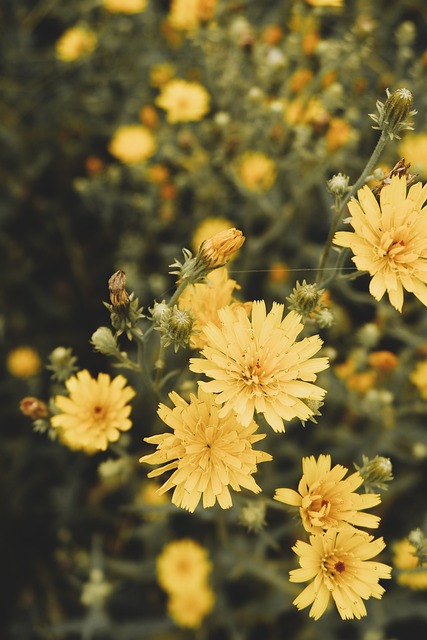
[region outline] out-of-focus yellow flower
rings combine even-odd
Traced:
[[[267,315],[265,301],[253,301],[251,319],[248,318],[244,308],[232,309],[226,306],[218,311],[222,325],[220,329],[211,322],[203,329],[208,343],[201,352],[204,358],[190,358],[190,370],[203,374],[213,379],[208,382],[199,381],[199,385],[205,390],[217,394],[216,402],[223,405],[218,414],[222,417],[233,411],[237,411],[238,419],[244,425],[250,425],[255,411],[262,413],[274,431],[284,432],[284,422],[296,418],[307,420],[315,414],[309,406],[308,400],[321,401],[325,394],[324,390],[315,385],[316,373],[328,367],[328,357],[312,358],[321,348],[322,342],[318,335],[309,336],[296,343],[296,338],[304,328],[299,314],[291,310],[283,320],[284,305],[275,302]]]
[[[264,438],[265,434],[256,434],[257,426],[253,421],[246,426],[241,425],[233,413],[221,419],[214,395],[199,389],[197,397],[191,393],[189,404],[174,391],[168,395],[176,406],[171,409],[160,403],[158,412],[161,419],[172,429],[172,433],[165,433],[147,438],[145,442],[158,445],[155,453],[140,457],[140,462],[163,466],[149,473],[147,477],[155,477],[169,470],[175,470],[159,491],[163,493],[175,487],[172,499],[173,504],[193,512],[202,498],[204,508],[212,507],[218,501],[220,507],[226,509],[232,507],[232,502],[229,486],[238,492],[243,487],[255,493],[262,491],[251,475],[257,471],[257,464],[271,459],[271,455],[251,448],[254,443]]]
[[[414,590],[427,590],[427,564],[419,565],[417,556],[415,555],[416,547],[406,538],[393,544],[393,564],[396,569],[396,579],[399,584],[410,588]]]
[[[118,375],[112,381],[108,374],[100,373],[97,379],[92,378],[87,370],[82,370],[67,380],[65,384],[69,392],[69,396],[57,395],[54,402],[60,412],[51,418],[51,425],[58,429],[60,439],[72,449],[93,453],[97,450],[106,450],[109,442],[114,442],[118,440],[121,432],[129,430],[133,424],[129,418],[131,407],[128,403],[135,395],[135,391],[127,385],[127,381],[122,375]]]
[[[181,627],[195,629],[200,627],[204,619],[213,609],[215,602],[214,594],[211,588],[204,584],[198,588],[191,591],[177,592],[171,595],[168,601],[167,609],[169,614],[176,624]]]
[[[89,29],[79,26],[75,26],[65,31],[56,43],[55,46],[57,57],[66,62],[71,62],[83,56],[92,52],[97,47],[97,35]]]
[[[197,251],[202,242],[220,232],[234,227],[234,224],[228,219],[221,217],[208,217],[201,221],[194,231],[191,245],[193,250]]]
[[[210,562],[207,549],[192,539],[187,538],[171,542],[164,547],[162,552],[157,558],[156,565],[158,582],[165,591],[170,594],[178,593],[186,591],[193,591],[205,584],[212,569],[212,563]]]
[[[207,283],[202,283],[188,286],[181,295],[179,299],[179,308],[190,308],[195,319],[189,345],[193,348],[202,349],[206,344],[206,338],[202,330],[210,321],[219,327],[221,325],[218,313],[219,309],[228,305],[234,308],[239,306],[243,306],[249,315],[252,303],[248,303],[232,302],[233,291],[240,288],[235,280],[228,278],[228,274],[226,266],[210,272],[207,276]]]
[[[348,122],[341,118],[337,117],[332,117],[329,122],[329,126],[325,136],[326,148],[330,153],[339,149],[355,139],[356,132],[350,125]]]
[[[368,271],[372,277],[369,288],[371,295],[377,300],[381,300],[386,292],[392,305],[401,313],[404,296],[404,289],[414,294],[423,304],[427,306],[427,271],[426,267],[427,249],[427,207],[423,207],[427,194],[427,184],[423,187],[420,182],[411,187],[407,194],[406,177],[392,176],[390,184],[382,187],[379,204],[368,185],[358,191],[358,201],[353,198],[348,205],[351,215],[350,223],[355,231],[340,231],[335,234],[334,244],[352,249],[354,255],[352,259],[359,271]]]
[[[427,179],[427,133],[423,133],[417,134],[413,133],[409,133],[400,141],[398,149],[400,157],[404,158],[406,162],[411,163],[411,172],[418,174],[421,178]]]
[[[191,31],[199,27],[200,23],[212,19],[216,8],[217,0],[172,0],[170,10],[167,18],[170,25],[175,29],[183,31]]]
[[[156,100],[156,104],[167,112],[167,121],[171,123],[195,121],[200,121],[209,110],[210,100],[210,96],[204,87],[200,84],[196,82],[191,82],[181,79],[172,79],[163,86],[160,94]]]
[[[370,508],[380,503],[381,498],[379,494],[359,494],[354,491],[364,483],[362,477],[357,471],[344,479],[348,469],[338,464],[331,469],[331,455],[320,455],[316,461],[313,455],[302,459],[303,475],[299,483],[298,492],[287,488],[277,488],[274,498],[279,501],[292,506],[299,507],[302,523],[306,531],[313,534],[322,534],[325,529],[346,527],[350,525],[374,528],[378,527],[380,518],[371,514],[361,513],[365,509]]]
[[[304,0],[310,5],[316,7],[342,7],[344,4],[344,0]]]
[[[289,82],[291,91],[297,94],[301,93],[308,83],[312,81],[314,74],[312,70],[308,68],[301,68],[294,72],[291,77]]]
[[[335,601],[339,613],[342,619],[360,618],[367,615],[366,607],[363,602],[371,597],[381,599],[385,590],[379,583],[379,579],[387,579],[391,577],[391,567],[382,563],[369,560],[386,548],[382,538],[376,539],[364,532],[360,532],[352,528],[338,530],[330,529],[322,535],[311,535],[309,543],[298,540],[292,550],[299,556],[300,568],[290,571],[290,582],[303,582],[312,581],[297,597],[292,603],[300,610],[312,605],[308,615],[316,620],[320,618],[326,610],[331,599]]]
[[[160,63],[152,66],[149,75],[150,83],[152,86],[160,88],[169,82],[175,75],[176,71],[173,65],[166,63]]]
[[[409,376],[411,381],[418,389],[422,398],[427,400],[427,360],[423,360],[425,361],[418,362],[413,372]]]
[[[284,118],[287,123],[292,125],[299,124],[306,124],[323,126],[327,124],[330,118],[329,114],[319,99],[314,97],[309,100],[308,102],[299,97],[285,105]]]
[[[42,364],[39,355],[36,350],[28,346],[22,346],[14,349],[8,353],[6,360],[6,367],[10,374],[18,378],[28,378],[39,373]]]
[[[236,172],[239,179],[248,190],[258,192],[264,192],[271,188],[275,181],[277,176],[277,168],[275,163],[272,159],[262,152],[252,151],[246,151],[241,157],[236,160]]]
[[[134,124],[136,125],[125,125],[117,129],[108,147],[109,152],[115,157],[126,164],[136,164],[144,161],[154,154],[157,146],[155,137],[149,129],[142,125]]]
[[[109,12],[114,13],[134,14],[143,12],[147,8],[148,0],[102,0],[103,7]]]

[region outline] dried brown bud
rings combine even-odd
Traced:
[[[45,418],[49,415],[49,411],[45,403],[37,398],[33,397],[26,397],[21,400],[20,405],[20,409],[23,414],[35,420]]]
[[[126,307],[129,303],[129,296],[125,289],[126,275],[124,271],[119,269],[110,278],[108,282],[109,287],[111,304],[115,307]]]
[[[245,238],[240,230],[232,228],[227,230],[219,232],[210,238],[202,242],[198,250],[198,258],[208,265],[212,270],[222,266],[227,263],[231,256],[243,245]]]
[[[389,185],[393,176],[396,175],[400,177],[405,177],[408,187],[415,179],[417,175],[410,174],[408,170],[410,166],[410,163],[405,164],[405,159],[403,158],[398,161],[390,172],[381,180],[380,184],[376,186],[373,190],[374,195],[378,196],[384,186]]]

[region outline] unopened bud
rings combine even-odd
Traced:
[[[236,228],[232,228],[219,232],[210,238],[202,242],[198,250],[197,258],[209,266],[210,269],[215,269],[226,264],[232,255],[241,248],[245,240],[242,232]]]
[[[175,305],[167,316],[166,314],[161,321],[159,326],[154,328],[160,331],[162,344],[165,348],[171,344],[175,345],[173,350],[177,351],[180,346],[184,347],[188,345],[194,322],[194,319],[189,310],[180,309]]]
[[[156,325],[160,325],[161,322],[169,317],[171,310],[165,301],[163,300],[161,303],[155,302],[153,307],[149,309],[153,321]]]
[[[301,284],[297,281],[291,295],[286,298],[289,303],[289,309],[297,311],[304,319],[311,314],[315,310],[319,303],[320,298],[325,289],[319,289],[318,284],[307,284],[305,280]]]
[[[416,114],[417,110],[412,110],[413,98],[411,91],[406,88],[400,88],[391,93],[387,88],[387,100],[383,103],[379,101],[376,103],[378,114],[369,114],[372,119],[379,125],[372,128],[381,130],[385,132],[393,139],[393,137],[400,138],[398,134],[401,130],[407,129],[412,130],[412,125],[406,119]]]
[[[117,341],[112,332],[108,327],[100,327],[92,334],[90,342],[93,346],[95,350],[105,355],[115,355],[119,351]]]
[[[355,467],[363,478],[365,491],[368,493],[372,493],[379,489],[386,491],[388,488],[387,483],[393,480],[392,469],[392,464],[389,458],[386,458],[382,456],[376,456],[371,460],[366,456],[362,454],[362,466],[360,467],[354,463]]]
[[[110,295],[111,304],[115,307],[126,307],[129,303],[129,296],[125,289],[126,275],[124,271],[119,269],[109,279],[108,283]]]
[[[344,175],[340,173],[332,176],[332,178],[327,182],[327,186],[330,192],[334,195],[339,196],[343,196],[347,193],[349,189],[348,184],[349,186],[349,176]]]
[[[52,377],[59,381],[66,381],[78,368],[76,365],[77,357],[73,355],[71,348],[57,347],[51,353],[48,357],[50,363],[45,367],[53,372]]]
[[[409,533],[408,538],[409,542],[415,547],[415,554],[418,558],[420,566],[427,561],[427,540],[424,534],[421,529],[417,528]]]
[[[263,499],[256,501],[250,501],[243,507],[241,509],[239,516],[239,522],[249,530],[258,533],[266,524],[266,504]]]
[[[33,397],[26,397],[21,400],[20,405],[20,409],[23,414],[33,419],[34,420],[44,418],[49,415],[49,411],[46,404],[42,401],[37,398]]]

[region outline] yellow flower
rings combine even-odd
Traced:
[[[398,583],[403,586],[406,586],[414,590],[427,590],[427,564],[419,565],[417,556],[415,554],[415,546],[411,544],[409,540],[406,538],[397,542],[393,546],[393,563],[396,569],[398,569],[396,577]]]
[[[409,376],[411,381],[418,389],[422,398],[427,400],[427,360],[417,363],[414,371]]]
[[[108,150],[112,155],[126,164],[136,164],[144,161],[153,155],[156,150],[156,141],[151,131],[146,126],[136,124],[134,125],[125,125],[117,129],[109,145]]]
[[[251,423],[255,411],[262,413],[274,431],[285,431],[283,420],[301,419],[306,420],[313,416],[313,410],[307,405],[306,400],[320,401],[326,392],[312,383],[316,381],[316,373],[328,367],[328,358],[311,358],[321,348],[322,342],[318,335],[305,338],[299,342],[294,342],[303,328],[300,315],[292,311],[282,320],[284,306],[275,302],[267,315],[264,301],[254,301],[250,320],[244,308],[233,309],[226,307],[218,311],[222,328],[210,323],[203,329],[208,345],[201,351],[205,358],[190,358],[190,369],[197,373],[203,373],[214,380],[198,384],[205,390],[217,394],[216,402],[223,405],[219,412],[220,417],[225,417],[232,411],[236,412],[239,420],[245,427]]]
[[[358,270],[368,271],[372,278],[369,288],[370,294],[379,301],[387,291],[391,303],[399,312],[403,307],[403,289],[413,293],[423,304],[427,306],[427,207],[422,208],[427,196],[427,185],[415,184],[406,194],[406,177],[393,176],[389,185],[383,187],[380,191],[380,205],[367,185],[358,191],[358,200],[352,199],[348,205],[352,217],[350,222],[355,232],[340,231],[335,234],[334,241],[336,245],[350,248],[354,254],[353,260]]]
[[[32,347],[26,346],[22,346],[14,349],[8,353],[6,360],[6,366],[10,374],[18,378],[22,378],[24,379],[35,375],[40,371],[42,363],[38,354]]]
[[[135,396],[135,391],[127,384],[127,380],[120,374],[112,380],[108,374],[100,373],[97,379],[92,378],[87,370],[82,370],[67,380],[65,384],[69,392],[69,396],[57,395],[54,402],[60,413],[52,417],[51,422],[52,426],[58,429],[61,440],[72,449],[83,450],[88,453],[92,453],[98,450],[106,450],[108,443],[118,441],[121,432],[131,429],[132,423],[128,417],[132,409],[127,403]]]
[[[207,21],[213,17],[217,0],[172,0],[170,11],[168,15],[168,23],[175,29],[185,31],[191,31],[199,27],[201,21]]]
[[[329,126],[325,136],[326,147],[329,152],[333,152],[339,149],[354,140],[356,136],[356,132],[355,131],[346,120],[338,117],[334,117],[330,119]]]
[[[300,610],[312,605],[308,615],[316,620],[324,614],[332,596],[342,619],[361,618],[367,614],[363,601],[373,597],[381,600],[384,589],[378,582],[380,578],[391,578],[391,567],[382,563],[369,561],[386,547],[382,538],[376,539],[366,533],[349,528],[339,530],[330,529],[322,535],[310,535],[310,544],[298,540],[292,550],[299,556],[300,568],[290,571],[290,582],[303,582],[312,581],[296,598],[293,604]]]
[[[102,0],[103,7],[108,11],[112,13],[117,13],[134,14],[142,12],[146,9],[149,0]]]
[[[373,528],[378,527],[380,518],[370,514],[360,513],[361,510],[372,507],[380,503],[381,499],[380,495],[374,494],[358,494],[353,492],[364,483],[362,477],[357,471],[345,479],[343,479],[349,469],[340,465],[335,465],[331,470],[331,455],[320,455],[316,462],[314,456],[302,458],[302,465],[303,475],[299,483],[298,492],[287,488],[277,488],[274,498],[279,501],[299,508],[302,522],[305,530],[313,534],[320,534],[331,528],[342,528],[351,525]]]
[[[275,162],[265,154],[261,152],[251,151],[247,151],[236,161],[236,169],[238,177],[246,188],[251,191],[261,192],[266,191],[271,188],[275,181],[277,176],[277,170]]]
[[[62,60],[68,62],[74,61],[84,55],[91,53],[97,47],[97,37],[94,32],[84,27],[77,26],[66,30],[56,43],[55,46],[57,57]]]
[[[172,503],[193,513],[201,498],[204,508],[211,507],[218,501],[221,508],[225,509],[233,506],[229,486],[237,492],[243,487],[258,494],[261,490],[251,475],[257,471],[257,464],[272,459],[269,454],[252,449],[252,444],[264,438],[266,434],[255,434],[257,426],[253,421],[245,428],[237,420],[233,413],[221,419],[214,395],[199,389],[198,397],[191,393],[189,404],[175,392],[168,394],[175,406],[172,410],[163,404],[159,405],[158,415],[171,428],[173,433],[165,433],[147,438],[146,442],[158,445],[155,453],[141,457],[140,462],[166,465],[149,473],[147,477],[155,477],[166,471],[176,469],[160,489],[161,494],[174,487]]]
[[[197,252],[197,251],[202,242],[210,238],[221,231],[225,231],[233,227],[235,225],[229,220],[222,217],[208,217],[203,220],[196,228],[193,234],[192,241],[192,249]]]
[[[205,584],[212,569],[212,564],[209,559],[207,550],[195,541],[187,538],[171,542],[164,547],[156,562],[157,578],[159,585],[169,594],[181,593],[185,591],[193,591]]]
[[[167,112],[167,121],[171,123],[195,121],[200,121],[209,110],[210,96],[204,87],[200,84],[196,82],[190,82],[180,79],[172,79],[162,87],[161,93],[156,100],[156,104]]]
[[[307,3],[312,6],[317,7],[342,7],[343,5],[343,0],[306,0]]]
[[[200,627],[206,615],[212,611],[215,601],[214,594],[208,585],[203,585],[194,590],[174,593],[168,600],[168,613],[178,626],[187,628],[196,629]]]
[[[207,276],[207,282],[188,286],[180,296],[178,304],[180,309],[190,309],[195,319],[193,326],[193,332],[190,338],[190,346],[193,348],[202,349],[206,344],[206,337],[202,330],[210,321],[219,327],[221,323],[218,314],[218,310],[223,307],[230,305],[234,309],[240,306],[244,307],[247,313],[250,313],[251,303],[232,302],[233,291],[240,288],[236,281],[229,278],[226,266],[210,272]]]
[[[411,172],[420,175],[423,179],[427,179],[427,133],[413,134],[412,133],[406,135],[399,144],[398,150],[401,157],[411,164]]]

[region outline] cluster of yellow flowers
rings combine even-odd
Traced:
[[[157,559],[157,578],[160,585],[168,595],[168,611],[173,620],[180,626],[195,629],[199,627],[206,615],[210,613],[213,608],[215,600],[214,594],[209,584],[208,579],[213,567],[209,560],[207,550],[195,541],[191,539],[182,539],[167,544]]]
[[[380,494],[359,494],[354,492],[364,481],[358,471],[344,479],[348,469],[340,465],[331,466],[331,456],[321,454],[317,460],[312,456],[303,458],[302,465],[303,474],[298,487],[298,492],[292,489],[280,488],[276,490],[275,499],[286,504],[299,508],[303,528],[310,534],[309,543],[298,540],[292,550],[299,556],[300,568],[290,571],[290,582],[312,582],[293,600],[297,608],[302,609],[311,605],[309,616],[316,619],[323,615],[332,597],[342,619],[360,618],[367,614],[363,601],[372,597],[380,599],[384,591],[378,580],[391,577],[391,566],[370,560],[386,547],[382,538],[377,539],[356,527],[377,528],[380,518],[362,511],[380,503]]]

